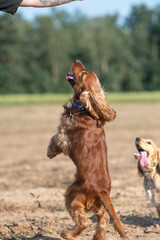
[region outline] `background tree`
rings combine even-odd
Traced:
[[[71,66],[74,60],[79,59],[83,62],[87,69],[95,72],[98,76],[106,91],[129,91],[160,90],[160,10],[160,6],[150,9],[144,5],[133,6],[127,17],[120,23],[118,15],[105,15],[107,16],[91,19],[86,17],[78,12],[72,15],[64,11],[53,10],[49,16],[38,17],[31,22],[25,20],[18,14],[14,17],[7,14],[0,15],[0,94],[13,93],[36,93],[59,92],[67,92],[72,90],[65,79],[66,72],[71,71]]]

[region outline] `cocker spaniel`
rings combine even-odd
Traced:
[[[63,153],[71,158],[77,169],[75,180],[68,188],[65,194],[65,204],[68,211],[75,223],[75,226],[72,230],[64,231],[61,236],[65,239],[74,240],[83,230],[87,228],[87,220],[86,213],[89,211],[93,211],[97,217],[98,220],[96,232],[93,239],[96,240],[105,240],[105,235],[106,223],[109,223],[109,215],[114,221],[114,227],[121,237],[125,238],[125,233],[121,223],[116,213],[110,198],[111,182],[109,175],[107,156],[107,149],[105,133],[103,127],[105,123],[113,120],[116,116],[116,112],[106,103],[104,94],[99,81],[95,73],[87,71],[81,62],[77,60],[73,63],[72,68],[73,73],[68,73],[66,77],[74,92],[73,98],[71,100],[71,106],[64,105],[64,112],[63,112],[57,134],[52,137],[48,148],[47,157],[52,158],[58,154]]]
[[[156,208],[159,216],[160,218],[160,151],[157,147],[155,143],[150,139],[136,138],[135,143],[138,153],[135,153],[134,156],[138,161],[138,168],[140,175],[144,177],[144,181],[143,184],[148,198],[151,202]]]

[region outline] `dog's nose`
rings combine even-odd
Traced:
[[[79,62],[79,60],[75,60],[74,62],[75,64]]]
[[[139,142],[140,140],[140,138],[138,136],[136,139],[136,142]]]

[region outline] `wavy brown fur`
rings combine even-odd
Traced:
[[[48,157],[51,159],[62,152],[70,157],[75,165],[77,170],[75,180],[68,188],[65,194],[65,203],[68,211],[75,223],[75,227],[71,230],[62,232],[62,238],[73,240],[87,227],[87,220],[86,213],[89,211],[93,211],[97,217],[98,220],[96,232],[93,239],[96,240],[105,240],[105,235],[106,223],[109,223],[109,215],[113,218],[115,230],[124,238],[125,234],[121,223],[116,213],[110,198],[111,182],[109,175],[107,156],[107,149],[105,133],[103,127],[106,121],[112,121],[116,115],[115,111],[106,103],[103,92],[101,88],[99,80],[95,74],[86,70],[80,61],[76,61],[73,65],[73,72],[77,83],[73,86],[74,94],[73,100],[77,103],[85,105],[85,111],[80,111],[79,109],[72,107],[64,106],[65,109],[61,119],[57,134],[53,136],[48,147]],[[74,116],[75,125],[70,121],[69,117],[72,112]]]

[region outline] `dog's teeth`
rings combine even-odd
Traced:
[[[135,159],[139,160],[141,155],[139,154],[141,153],[134,153],[134,155]]]

